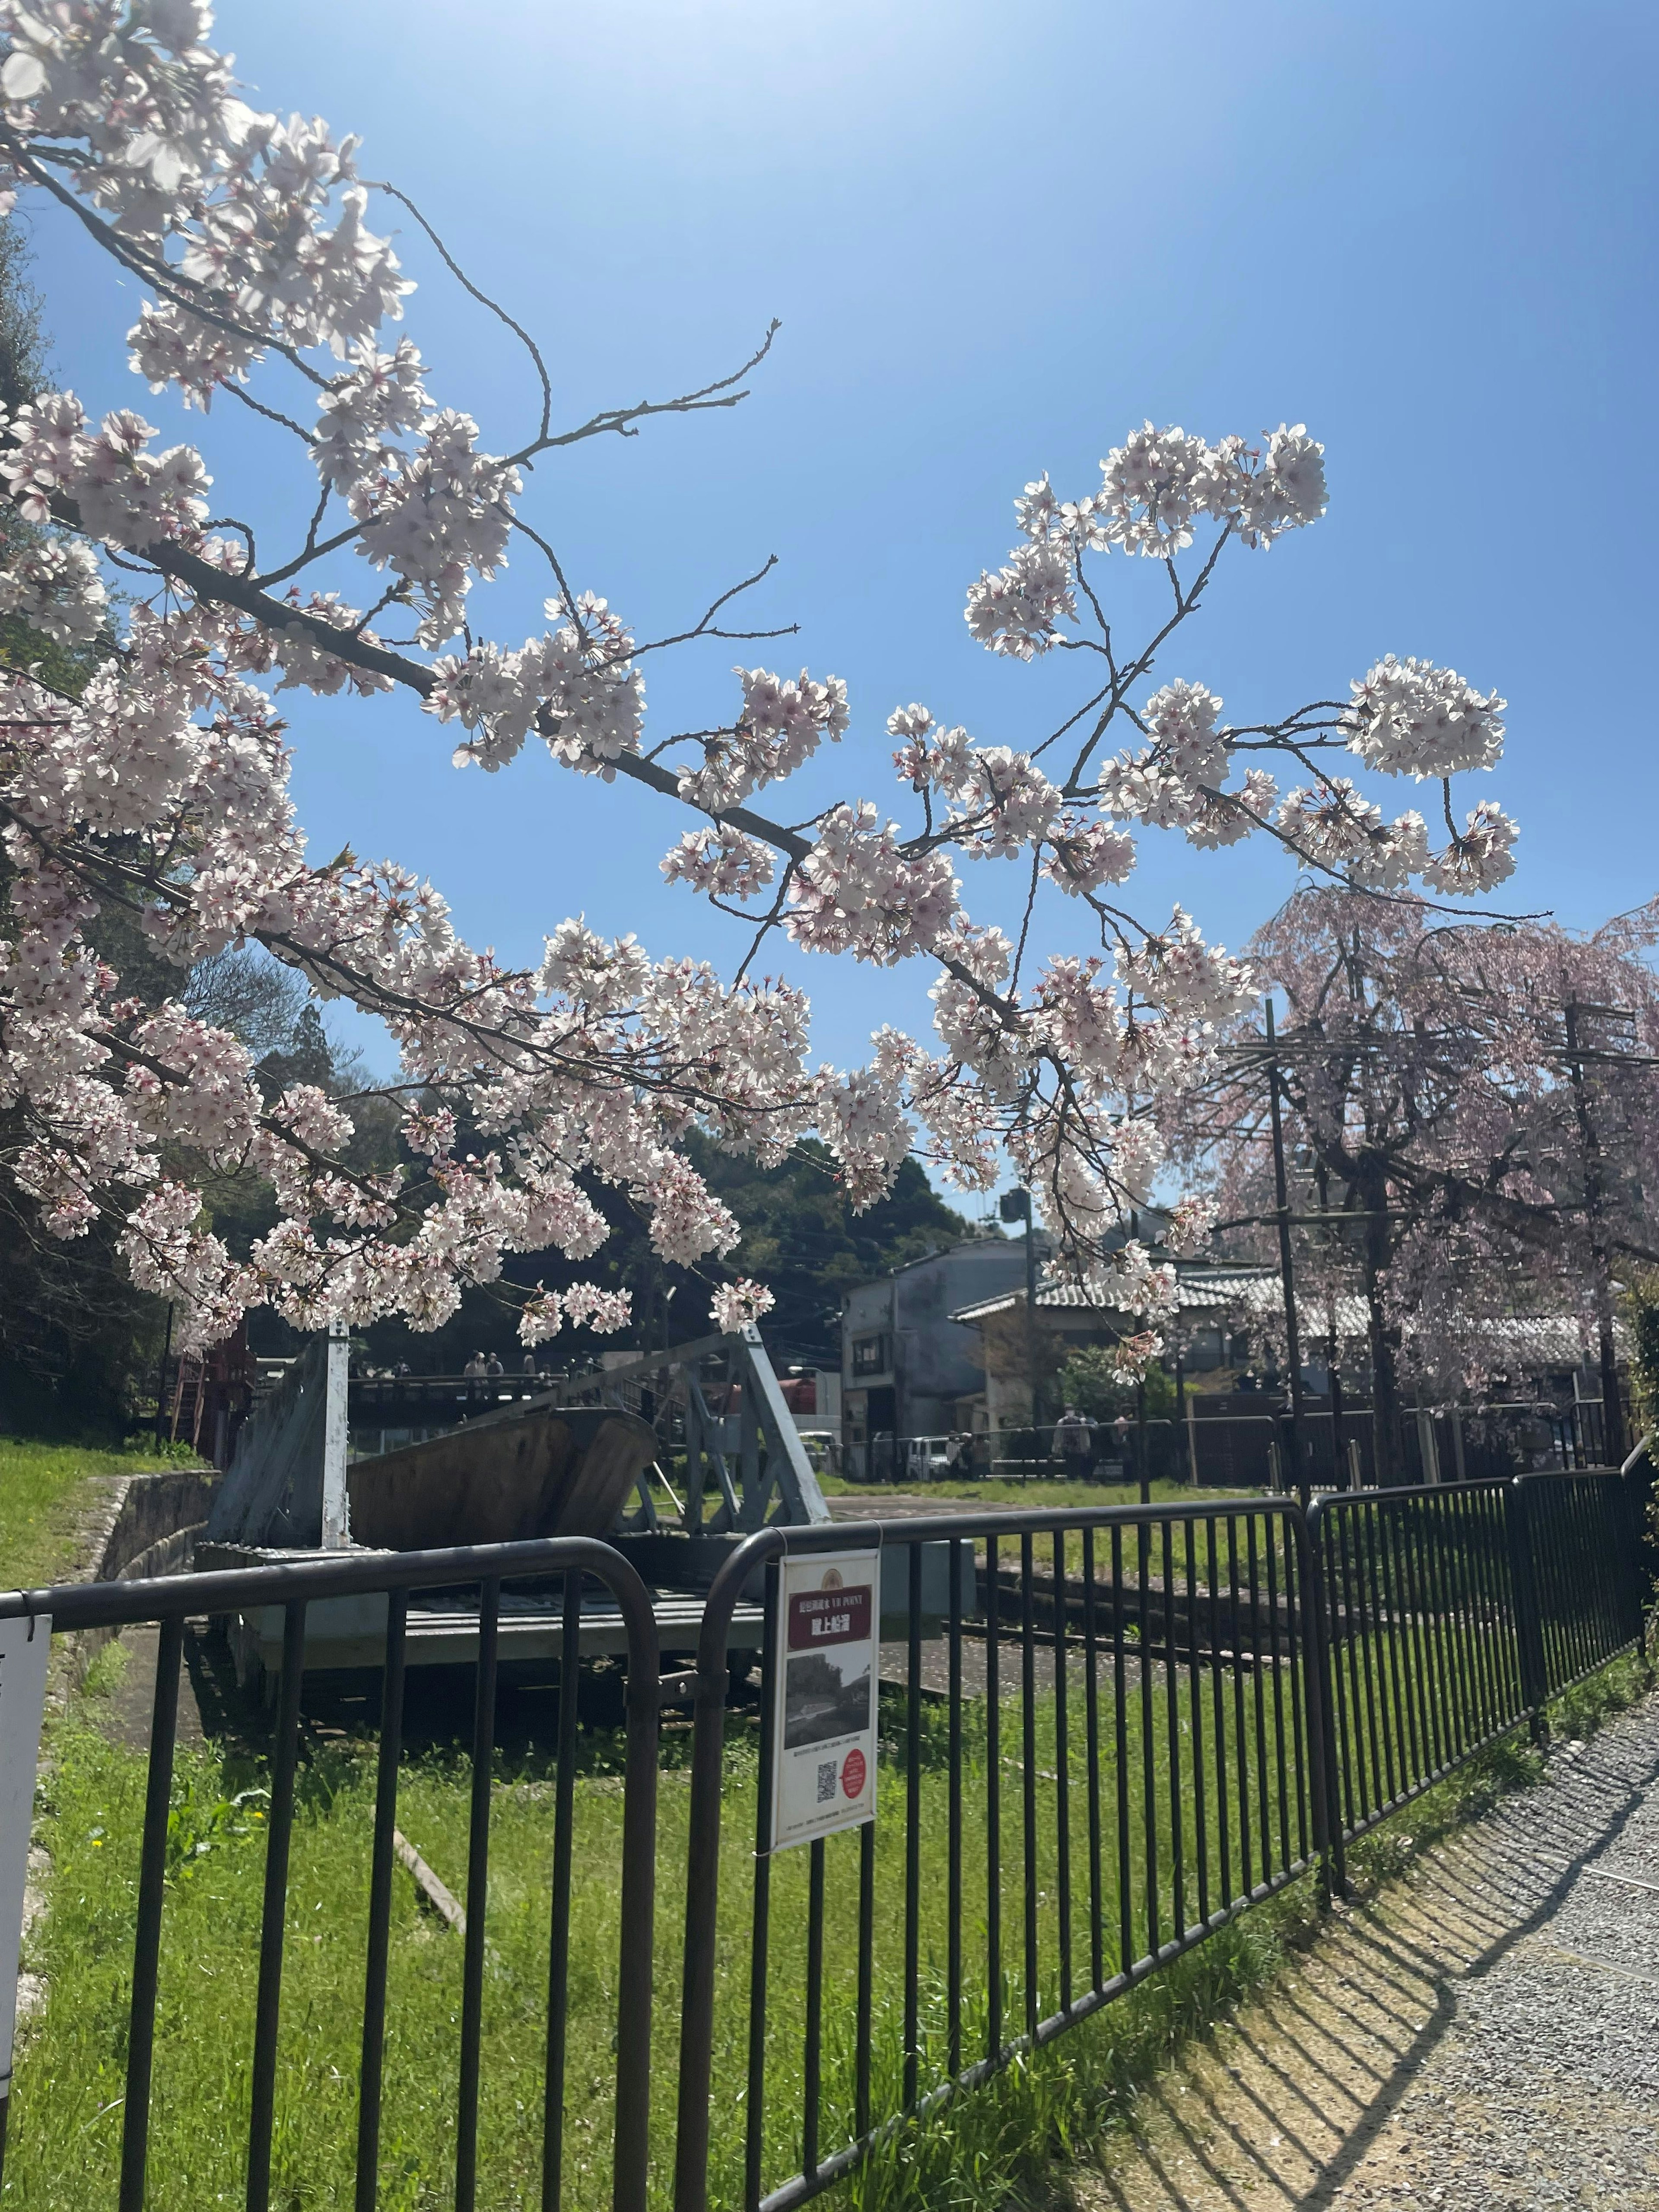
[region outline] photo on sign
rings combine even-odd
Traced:
[[[844,1650],[810,1651],[789,1658],[786,1664],[784,1745],[788,1751],[824,1742],[866,1729],[869,1722],[872,1668],[870,1646],[866,1643]]]

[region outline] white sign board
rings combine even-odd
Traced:
[[[779,1850],[870,1821],[875,1817],[879,1611],[879,1550],[788,1556],[781,1563],[772,1674],[775,1689],[770,1849]]]
[[[0,1620],[0,2096],[9,2095],[21,1934],[39,1752],[51,1639],[50,1616]]]

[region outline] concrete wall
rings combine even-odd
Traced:
[[[888,1277],[854,1287],[848,1295],[842,1318],[842,1382],[849,1424],[860,1427],[864,1393],[891,1388],[895,1395],[896,1433],[909,1436],[943,1433],[951,1426],[954,1401],[975,1395],[985,1388],[976,1332],[949,1318],[955,1310],[1024,1285],[1025,1274],[1024,1238],[993,1237],[969,1241],[902,1267]],[[878,1373],[854,1374],[853,1349],[858,1338],[880,1335],[888,1338],[887,1363]]]

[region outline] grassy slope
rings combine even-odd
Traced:
[[[135,1473],[165,1463],[153,1453],[104,1450],[0,1437],[0,1588],[31,1588],[52,1582],[73,1563],[79,1484],[88,1476]]]

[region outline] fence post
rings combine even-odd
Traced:
[[[706,2212],[716,1958],[716,1930],[726,1703],[728,1686],[726,1647],[732,1614],[754,1568],[784,1553],[783,1529],[772,1525],[749,1537],[721,1563],[709,1590],[700,1632],[695,1695],[673,2203],[675,2212]]]
[[[1316,1499],[1305,1512],[1298,1504],[1289,1514],[1301,1549],[1307,1713],[1314,1844],[1321,1863],[1320,1894],[1322,1905],[1328,1906],[1332,1895],[1346,1898],[1348,1893],[1337,1779],[1338,1749],[1334,1732],[1330,1629],[1324,1570],[1324,1499]]]
[[[1530,1499],[1523,1477],[1515,1477],[1505,1489],[1505,1519],[1508,1535],[1513,1611],[1517,1644],[1522,1692],[1533,1743],[1541,1746],[1547,1741],[1547,1679],[1537,1592]]]

